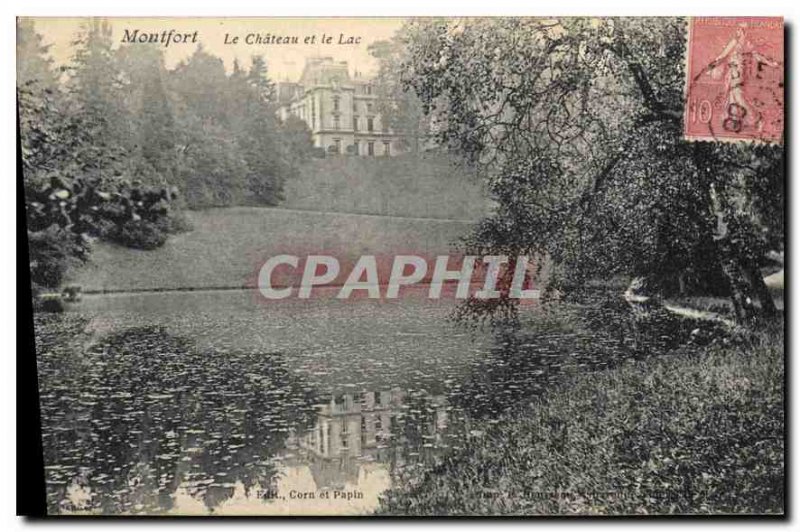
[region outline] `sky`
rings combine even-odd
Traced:
[[[275,81],[298,81],[307,57],[328,56],[340,61],[347,61],[352,75],[356,70],[365,75],[374,73],[378,63],[368,54],[368,46],[373,42],[390,38],[403,22],[401,18],[107,18],[112,25],[114,42],[120,45],[126,29],[149,33],[174,30],[178,33],[197,33],[197,43],[171,43],[164,48],[166,65],[169,69],[193,53],[199,42],[209,52],[223,59],[227,69],[231,71],[235,58],[243,65],[249,65],[251,56],[255,54],[263,55],[268,64],[270,78]],[[72,44],[86,18],[33,18],[37,32],[43,36],[44,44],[51,45],[50,55],[58,65],[68,63],[74,52]],[[297,36],[299,44],[245,44],[247,34],[270,35],[285,37]],[[351,38],[361,40],[356,44],[338,44],[339,39],[346,41]],[[330,44],[320,42],[323,34],[332,37]],[[237,35],[240,41],[232,42]]]

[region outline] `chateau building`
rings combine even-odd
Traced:
[[[334,61],[331,57],[307,58],[302,75],[298,82],[278,82],[277,91],[280,106],[279,113],[282,120],[286,120],[290,115],[298,117],[307,123],[312,132],[314,146],[324,148],[328,153],[349,154],[365,156],[393,156],[398,152],[397,136],[392,133],[377,111],[377,97],[373,83],[357,74],[351,78],[346,61]]]

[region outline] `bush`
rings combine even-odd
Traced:
[[[46,229],[39,231],[28,231],[29,253],[29,260],[32,288],[35,295],[43,289],[54,288],[60,284],[70,263],[78,258],[83,256],[77,246],[74,235],[70,234],[66,230],[54,225]]]
[[[47,295],[34,298],[33,307],[36,312],[60,313],[65,311],[64,303],[60,296]]]
[[[164,230],[163,223],[156,223],[143,220],[136,220],[127,223],[117,228],[111,235],[111,240],[121,245],[135,249],[150,250],[160,247],[166,242],[167,234]]]

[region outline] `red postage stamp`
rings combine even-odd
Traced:
[[[686,69],[687,81],[684,120],[684,137],[689,140],[782,142],[784,126],[784,40],[783,17],[699,17],[690,19]]]

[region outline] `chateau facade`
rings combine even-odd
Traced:
[[[298,82],[279,82],[277,86],[280,119],[285,120],[290,116],[295,116],[305,121],[311,129],[314,145],[324,149],[327,153],[346,154],[365,156],[393,156],[398,150],[397,136],[391,132],[377,110],[377,97],[373,83],[369,80],[358,75],[350,76],[347,61],[334,61],[331,57],[307,58],[302,75]]]

